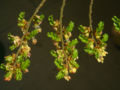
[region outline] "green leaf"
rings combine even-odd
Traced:
[[[15,45],[13,45],[8,48],[12,51],[18,47]]]
[[[75,39],[73,40],[70,42],[69,43],[70,48],[71,47],[75,46],[78,42],[78,41],[79,40]]]
[[[51,50],[51,52],[50,52],[53,57],[58,57],[57,53],[55,52],[57,51]]]
[[[5,75],[4,77],[6,78],[10,77],[13,73],[12,71],[8,71]]]
[[[17,68],[15,72],[15,79],[19,81],[20,80],[22,80],[22,72],[20,68]]]
[[[16,61],[17,63],[21,63],[24,59],[23,60],[23,55],[19,55]]]
[[[32,30],[29,35],[25,37],[28,41],[29,40],[36,36],[39,32],[39,30],[37,29],[33,30]]]
[[[115,28],[115,30],[120,31],[120,19],[116,16],[115,16],[111,19],[113,20],[113,24]]]
[[[21,68],[24,72],[30,65],[30,61],[31,60],[27,59],[21,63]]]
[[[72,55],[73,60],[74,59],[78,58],[78,50],[76,49],[74,49]]]
[[[91,54],[91,55],[95,53],[94,49],[86,48],[84,48],[84,51],[89,54]]]
[[[43,15],[42,13],[40,16],[40,21],[44,21],[43,20],[45,17],[44,13]]]
[[[108,41],[108,37],[109,37],[107,33],[103,34],[102,42],[104,42]]]
[[[14,58],[10,55],[8,56],[6,56],[5,59],[6,61],[10,61]]]
[[[70,62],[72,66],[73,64],[73,67],[79,68],[79,64],[74,60],[71,60]]]
[[[104,28],[104,22],[100,21],[98,24],[98,27],[96,28],[96,32],[101,32]]]
[[[68,26],[66,28],[67,33],[68,32],[72,32],[72,31],[74,27],[74,22],[70,21]]]
[[[62,70],[58,72],[56,76],[56,79],[59,80],[63,78],[64,78],[65,74],[64,74],[63,70]]]
[[[63,69],[64,68],[63,65],[61,65],[62,60],[60,59],[58,60],[57,58],[54,62],[54,63],[58,69]]]
[[[20,12],[18,19],[18,21],[19,21],[23,20],[25,16],[25,12]]]
[[[84,33],[85,31],[84,26],[83,25],[79,25],[78,30],[79,28],[80,32]]]
[[[54,24],[53,14],[52,16],[51,14],[48,18],[48,20],[51,26],[55,25]]]
[[[0,66],[0,70],[1,69],[5,70],[6,69],[5,64],[1,64]]]
[[[51,32],[48,32],[47,35],[49,37],[53,40],[56,41],[60,41],[61,40],[59,36],[55,33]]]
[[[79,38],[81,41],[81,42],[86,43],[88,43],[88,38],[81,34],[80,33]]]

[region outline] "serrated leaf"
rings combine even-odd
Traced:
[[[68,32],[72,32],[72,31],[74,27],[74,22],[70,21],[68,26],[66,28],[67,33]]]
[[[65,75],[63,71],[62,70],[58,72],[56,76],[56,79],[59,80],[63,78],[64,78]]]
[[[107,33],[103,34],[102,42],[104,42],[108,41],[108,37],[109,37]]]
[[[75,46],[78,42],[78,41],[79,40],[75,39],[73,40],[70,42],[69,43],[70,48],[71,47]]]
[[[96,32],[101,32],[104,28],[104,22],[100,21],[98,24],[98,27],[96,28]]]
[[[61,40],[59,36],[55,33],[51,32],[48,32],[47,35],[49,37],[53,40],[56,41],[60,41]]]
[[[19,81],[20,80],[22,80],[22,73],[21,69],[17,68],[15,72],[15,79]]]
[[[72,55],[73,60],[74,59],[78,58],[78,50],[76,49],[74,49]]]
[[[30,65],[30,61],[31,60],[27,59],[21,63],[21,68],[23,71],[27,69]]]
[[[95,53],[94,49],[86,48],[84,48],[84,51],[89,54],[91,54],[91,55]]]
[[[53,57],[58,57],[57,53],[55,52],[57,51],[51,50],[51,52],[50,52]]]
[[[70,62],[73,67],[79,68],[79,64],[74,60],[71,60]]]
[[[83,25],[79,25],[78,30],[79,28],[80,32],[84,33],[85,31],[84,26]]]
[[[57,58],[54,62],[54,63],[58,69],[63,69],[64,68],[62,64],[61,66],[61,62],[59,58],[59,61]]]
[[[54,24],[53,14],[52,16],[51,14],[48,18],[48,20],[51,26],[55,25]]]
[[[81,41],[81,42],[86,43],[88,43],[88,38],[81,34],[80,33],[79,38]]]

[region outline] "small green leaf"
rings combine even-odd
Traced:
[[[15,45],[13,45],[8,48],[12,51],[15,49],[16,49],[17,46]]]
[[[85,31],[84,26],[83,25],[79,25],[78,30],[79,28],[80,32],[84,33]]]
[[[15,79],[19,81],[20,80],[22,80],[22,72],[20,68],[17,68],[15,72]]]
[[[72,66],[73,64],[73,67],[79,68],[79,64],[74,60],[71,60],[70,62]]]
[[[74,27],[74,22],[70,21],[68,26],[66,28],[67,33],[68,32],[72,32],[72,31]]]
[[[57,51],[51,50],[51,52],[50,52],[53,57],[57,57],[58,56],[56,52]]]
[[[98,27],[96,28],[96,32],[101,32],[104,28],[104,22],[100,21],[98,24]]]
[[[31,60],[27,59],[21,63],[21,68],[23,71],[27,69],[30,65],[30,61]]]
[[[51,26],[55,25],[54,24],[53,14],[52,16],[51,14],[48,18],[48,20]]]
[[[102,42],[104,42],[108,41],[108,36],[109,38],[108,34],[104,33],[106,34],[103,34]]]
[[[74,59],[78,58],[78,50],[76,49],[74,49],[72,55],[73,60]]]
[[[75,39],[73,40],[70,42],[69,43],[70,48],[71,47],[75,46],[78,42],[78,41],[79,40]]]
[[[56,79],[59,80],[63,78],[64,78],[65,74],[63,71],[64,70],[62,70],[58,72],[56,76]]]
[[[5,64],[1,64],[0,66],[0,70],[1,69],[5,70],[6,69]]]
[[[91,54],[91,55],[95,53],[94,49],[86,48],[84,48],[84,51],[89,54]]]
[[[62,64],[61,66],[61,62],[62,60],[60,59],[58,60],[57,58],[54,62],[54,63],[58,69],[63,69],[64,68]],[[61,60],[61,61],[60,61],[60,60]]]
[[[80,33],[79,38],[81,41],[81,42],[86,43],[88,43],[88,38],[81,34]]]
[[[60,41],[61,40],[59,36],[55,33],[51,32],[48,32],[47,35],[49,37],[53,40],[56,41]]]

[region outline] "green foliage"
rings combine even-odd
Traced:
[[[22,21],[23,20],[25,16],[25,12],[20,12],[18,19],[18,21]]]
[[[68,26],[66,28],[66,32],[72,32],[72,31],[74,27],[74,22],[70,21]]]
[[[24,72],[30,65],[30,60],[28,59],[24,60],[26,61],[22,61],[21,66],[21,68]]]
[[[94,49],[88,48],[84,48],[84,51],[89,54],[92,55],[95,53]]]
[[[64,78],[65,74],[64,75],[64,70],[62,70],[58,72],[56,76],[56,79],[59,80],[63,78]]]
[[[80,32],[84,33],[85,31],[84,26],[83,25],[79,25],[78,30],[79,28]]]
[[[50,15],[48,18],[49,23],[52,27],[54,24],[54,22],[53,15]]]
[[[79,68],[79,64],[74,60],[72,60],[70,61],[71,65],[72,65],[76,68]]]
[[[115,30],[120,31],[120,19],[116,16],[115,16],[111,19],[113,20],[113,24],[115,28]]]
[[[96,28],[96,32],[101,32],[104,28],[104,22],[100,21],[98,24],[98,27]]]
[[[49,37],[53,40],[56,41],[60,41],[61,40],[59,36],[55,33],[51,32],[48,32],[47,35]]]
[[[50,52],[53,57],[57,57],[58,56],[56,52],[57,51],[51,50],[51,52]]]
[[[15,50],[17,46],[16,45],[12,45],[8,48],[12,51]]]
[[[39,29],[34,29],[36,30],[32,30],[29,35],[28,34],[25,38],[28,40],[32,39],[34,37],[39,33]]]
[[[15,78],[17,81],[22,80],[22,72],[20,68],[17,68],[15,72]]]
[[[109,34],[104,33],[106,34],[103,34],[102,42],[104,42],[108,41],[109,36],[107,35]]]
[[[76,49],[74,49],[72,55],[73,60],[74,59],[78,58],[78,50]]]
[[[78,38],[82,41],[80,42],[87,43],[88,43],[88,38],[83,35],[84,34],[80,34]]]
[[[62,64],[61,64],[63,60],[61,59],[55,59],[54,63],[58,69],[63,69],[64,68]]]
[[[78,44],[78,40],[76,39],[75,39],[71,41],[70,41],[68,46],[71,47],[76,46],[74,45]]]

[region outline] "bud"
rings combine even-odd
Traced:
[[[33,39],[32,41],[33,45],[36,45],[37,43],[37,39]]]
[[[72,78],[69,76],[64,76],[64,79],[68,81]]]

